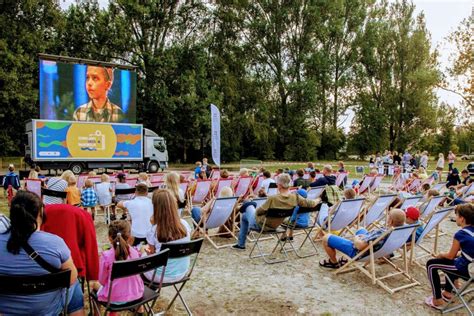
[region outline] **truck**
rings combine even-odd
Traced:
[[[165,139],[151,130],[145,128],[140,124],[83,122],[77,121],[63,121],[34,119],[26,123],[26,133],[27,141],[25,147],[25,162],[31,166],[35,165],[44,170],[55,169],[68,169],[77,174],[90,170],[99,168],[120,170],[133,169],[155,173],[168,167],[168,154]]]

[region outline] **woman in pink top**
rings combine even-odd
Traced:
[[[104,251],[100,257],[99,284],[93,287],[97,290],[98,300],[107,302],[110,285],[110,277],[113,263],[117,260],[135,259],[140,257],[140,253],[126,242],[130,239],[130,225],[128,221],[122,220],[116,220],[110,224],[108,233],[111,244],[111,249]],[[137,275],[114,280],[111,293],[110,302],[116,304],[120,304],[139,299],[143,296],[144,286],[142,279]],[[110,315],[115,315],[111,313]]]

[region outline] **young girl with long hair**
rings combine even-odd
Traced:
[[[155,190],[152,199],[154,211],[153,217],[151,219],[153,225],[147,236],[148,245],[145,251],[149,254],[153,254],[160,251],[162,243],[177,243],[190,241],[190,237],[191,229],[187,222],[179,217],[177,209],[177,203],[173,194],[168,190]],[[179,280],[186,274],[190,264],[190,257],[175,259],[169,259],[165,272],[164,282],[171,282]],[[158,282],[161,275],[161,268],[156,270],[155,281]],[[144,274],[150,280],[153,276],[153,270]]]
[[[97,290],[97,296],[100,301],[107,301],[110,287],[110,278],[113,262],[121,260],[138,259],[140,256],[139,252],[134,248],[130,246],[128,242],[130,238],[130,225],[128,221],[122,220],[116,220],[111,223],[109,227],[108,234],[109,240],[111,244],[111,248],[103,252],[100,258],[99,283],[94,285],[94,289]],[[110,299],[114,304],[119,304],[128,302],[139,299],[143,296],[144,288],[144,284],[139,275],[132,276],[118,279],[113,282]]]
[[[179,187],[180,180],[179,176],[175,171],[165,175],[165,183],[166,189],[168,189],[173,195],[176,199],[178,204],[178,207],[179,214],[181,214],[182,208],[179,207],[179,206],[185,202],[185,196],[184,191]]]

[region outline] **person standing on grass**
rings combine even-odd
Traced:
[[[444,158],[444,154],[440,152],[439,157],[437,162],[436,169],[437,170],[439,177],[437,178],[441,181],[442,174],[444,167],[445,162]]]
[[[9,172],[4,176],[2,185],[5,190],[7,190],[10,185],[16,190],[18,190],[20,187],[20,181],[18,175],[14,172],[15,170],[15,168],[13,164],[10,164],[8,168]]]
[[[449,151],[448,156],[448,167],[450,172],[453,168],[453,165],[455,161],[456,157],[456,155],[451,151]]]

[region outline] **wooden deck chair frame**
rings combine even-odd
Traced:
[[[340,274],[350,272],[358,269],[371,280],[373,285],[378,285],[390,294],[421,284],[409,274],[409,262],[407,254],[407,245],[406,241],[411,234],[413,240],[415,236],[416,229],[419,225],[413,224],[389,229],[378,238],[370,242],[368,246],[359,252],[355,257],[351,258],[343,254],[349,261],[334,272]],[[376,276],[375,260],[380,258],[396,271],[382,276]],[[410,282],[401,286],[394,288],[389,287],[383,280],[400,275],[404,276]],[[402,247],[403,265],[402,269],[389,260],[385,258]],[[387,247],[389,246],[394,233],[400,234],[399,238],[395,240],[398,247]],[[374,245],[386,238],[386,240],[380,249],[374,252]],[[414,251],[412,246],[410,251]]]
[[[234,234],[233,230],[229,229],[225,224],[229,218],[233,218],[233,213],[235,209],[237,203],[238,197],[227,197],[225,198],[216,198],[206,219],[201,218],[201,222],[197,223],[192,219],[197,231],[205,237],[212,245],[215,249],[219,249],[231,246],[235,243],[233,242],[219,245],[211,239],[213,237],[218,237],[224,235],[231,234],[232,238],[237,239],[236,235]],[[208,230],[215,229],[221,227],[221,226],[225,228],[225,232],[220,232],[212,233]]]
[[[294,242],[288,239],[283,243],[288,243],[292,249],[287,249],[287,251],[293,251],[297,257],[302,258],[313,256],[318,254],[318,250],[313,240],[310,236],[313,230],[317,225],[317,215],[313,217],[313,222],[306,227],[296,227],[296,222],[298,218],[301,214],[310,213],[315,213],[319,211],[319,207],[307,208],[303,207],[299,207],[296,217],[295,221],[287,224],[282,224],[282,226],[295,231],[299,231],[303,232],[305,236],[303,241],[299,247],[295,247]],[[314,251],[304,254],[300,252],[306,242],[309,241],[312,246]]]
[[[95,291],[91,291],[92,303],[91,310],[94,308],[95,315],[101,315],[100,306],[106,307],[103,315],[107,315],[108,312],[133,311],[136,315],[138,308],[143,305],[148,315],[153,315],[153,307],[160,295],[162,284],[162,282],[165,272],[169,254],[169,250],[167,249],[155,254],[149,256],[128,260],[115,261],[112,266],[110,280],[111,284],[109,289],[107,302],[99,301]],[[148,285],[152,283],[152,281],[148,281],[149,284],[145,284],[143,297],[137,300],[125,303],[126,304],[113,304],[111,301],[111,293],[114,280],[135,275],[141,275],[148,271],[154,270],[152,280],[155,280],[156,270],[158,267],[162,267],[160,282],[155,290],[151,289]]]
[[[161,250],[169,249],[169,259],[176,259],[180,258],[193,256],[190,266],[186,274],[179,280],[172,282],[167,283],[163,282],[161,286],[163,288],[172,286],[176,292],[167,307],[165,311],[168,312],[174,303],[178,296],[189,315],[193,315],[192,314],[191,310],[185,300],[181,294],[182,291],[187,282],[191,279],[192,274],[203,243],[204,238],[200,238],[195,240],[177,243],[166,243],[161,245]],[[151,289],[156,290],[160,283],[152,282],[149,286]]]
[[[419,264],[419,260],[428,256],[436,256],[437,252],[439,233],[439,226],[442,221],[454,210],[454,207],[448,207],[436,211],[432,213],[427,221],[421,234],[414,244],[419,248],[425,253],[417,257],[415,252],[412,253],[412,257],[410,257],[410,263],[412,264],[414,263],[423,268],[426,267],[420,263]],[[433,249],[431,250],[424,246],[422,243],[423,239],[433,230],[435,230],[435,238],[433,244]]]
[[[421,180],[421,179],[416,178],[418,179],[415,179],[406,186],[406,191],[409,192],[417,192],[422,183]]]
[[[441,311],[442,314],[444,314],[460,309],[464,307],[468,312],[470,316],[474,316],[474,313],[469,306],[468,302],[466,302],[465,296],[473,291],[474,291],[474,288],[470,288],[474,281],[474,276],[470,275],[469,279],[466,279],[465,277],[449,271],[449,274],[457,276],[465,281],[461,288],[457,289],[453,283],[450,278],[446,278],[451,285],[453,289],[454,293],[453,297],[448,301]],[[451,305],[457,297],[462,303],[452,306]]]
[[[439,196],[433,196],[425,203],[425,207],[421,210],[420,214],[420,218],[425,220],[430,217],[430,216],[439,206],[446,198],[446,197],[441,195]]]
[[[294,208],[288,209],[283,209],[271,208],[268,209],[263,223],[261,227],[258,231],[250,229],[249,234],[257,234],[255,241],[251,249],[249,256],[250,259],[259,258],[263,258],[264,262],[268,264],[271,264],[288,261],[288,254],[284,246],[286,243],[281,241],[281,235],[287,231],[280,226],[274,229],[273,228],[269,229],[267,228],[266,223],[269,218],[278,218],[280,219],[289,217],[293,214]],[[276,243],[273,249],[270,253],[265,253],[259,242],[262,241],[261,237],[265,235],[269,235],[275,237]],[[283,258],[271,258],[277,249],[278,247],[280,250],[279,252],[283,254]],[[256,248],[258,250],[258,254],[252,255]]]
[[[377,226],[377,222],[383,219],[384,215],[386,215],[388,208],[397,196],[396,194],[389,194],[385,195],[380,195],[372,204],[364,209],[363,216],[360,222],[364,225],[361,226],[368,228],[368,229],[374,226]]]
[[[318,236],[321,231],[330,231],[334,229],[339,231],[339,236],[342,236],[344,232],[349,231],[355,222],[357,222],[362,211],[365,198],[354,198],[356,199],[344,200],[333,206],[329,211],[328,217],[326,219],[317,231],[316,236]],[[356,203],[360,205],[357,208],[349,206]],[[347,212],[349,211],[353,212],[348,215]]]
[[[218,197],[222,189],[227,186],[231,188],[233,187],[232,182],[233,184],[233,178],[231,177],[224,179],[218,179],[216,184],[214,188],[214,190],[212,190],[212,196],[214,197]]]

